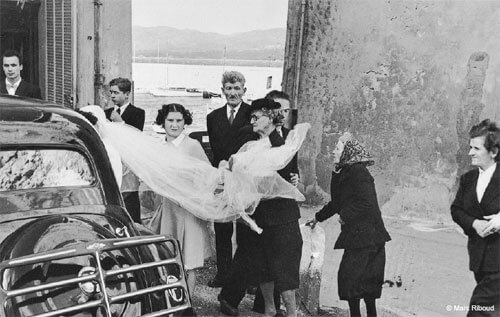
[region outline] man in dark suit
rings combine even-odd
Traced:
[[[226,71],[222,77],[222,92],[227,100],[226,105],[211,112],[207,117],[207,130],[213,154],[213,166],[217,168],[221,160],[228,160],[230,156],[238,151],[241,144],[239,136],[243,133],[252,133],[250,122],[250,106],[242,101],[242,99],[246,91],[245,84],[245,78],[240,72],[232,71]],[[211,287],[219,287],[223,286],[224,281],[228,274],[232,259],[232,243],[231,239],[233,232],[233,222],[226,223],[215,223],[217,271],[217,275],[207,284]]]
[[[118,77],[109,82],[111,98],[115,106],[106,110],[105,111],[107,118],[112,121],[122,121],[142,131],[144,126],[145,118],[145,112],[143,109],[136,107],[129,101],[131,89],[131,83],[129,79]],[[123,193],[125,205],[130,215],[135,222],[141,223],[140,204],[138,189],[139,183],[137,177],[129,170],[125,170],[123,177],[122,186],[126,183],[128,188],[137,189],[136,191],[130,191]]]
[[[8,50],[3,53],[2,58],[3,71],[6,77],[4,81],[0,81],[0,92],[5,94],[29,97],[34,98],[41,99],[41,92],[39,87],[31,84],[21,78],[21,72],[23,68],[22,60],[20,55],[17,51],[13,50]]]
[[[271,90],[264,98],[269,99],[276,101],[281,105],[280,110],[282,117],[276,124],[276,130],[281,137],[282,137],[285,141],[290,131],[291,130],[285,126],[289,123],[290,105],[290,99],[289,95],[284,92],[276,90]],[[296,154],[293,159],[291,164],[292,168],[291,183],[296,186],[298,184],[299,180],[298,161]]]
[[[499,316],[500,312],[500,182],[500,128],[494,123],[487,119],[472,128],[469,133],[470,139],[470,149],[469,154],[472,160],[472,165],[478,167],[464,174],[460,179],[460,184],[454,201],[451,206],[451,214],[453,219],[464,231],[468,238],[469,268],[473,272],[477,284],[472,294],[469,310],[467,316]]]

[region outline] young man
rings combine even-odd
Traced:
[[[21,78],[21,72],[23,68],[22,60],[20,55],[17,51],[13,50],[8,50],[3,53],[2,58],[3,71],[6,77],[4,81],[0,81],[0,93],[34,98],[41,99],[41,93],[40,88],[36,86],[29,83]]]
[[[145,112],[143,109],[136,107],[129,101],[131,89],[131,83],[128,79],[119,77],[112,80],[109,82],[111,98],[115,106],[106,110],[105,111],[107,118],[112,121],[122,121],[142,131],[144,126],[145,118]],[[137,177],[129,170],[125,170],[123,174],[122,189],[124,186],[134,191],[128,191],[123,193],[124,200],[127,210],[134,221],[141,224],[140,203],[138,190],[139,184]]]
[[[207,130],[213,154],[213,166],[218,167],[220,161],[224,160],[228,160],[230,156],[238,151],[241,145],[238,141],[240,134],[245,132],[252,133],[250,122],[250,106],[242,101],[242,99],[246,91],[245,84],[245,77],[240,72],[232,71],[226,71],[222,77],[222,93],[227,100],[226,105],[211,112],[207,117]],[[232,260],[232,243],[231,239],[233,232],[233,222],[226,223],[215,223],[217,270],[217,275],[207,284],[211,287],[222,287],[227,276]]]

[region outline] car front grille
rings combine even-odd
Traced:
[[[83,311],[100,311],[99,316],[114,317],[119,315],[111,309],[114,305],[134,300],[155,297],[158,302],[159,293],[161,305],[155,305],[150,299],[145,307],[141,302],[141,317],[164,316],[187,309],[191,304],[187,288],[178,242],[170,237],[162,235],[154,236],[133,237],[121,239],[106,239],[76,244],[70,247],[58,249],[4,261],[0,265],[0,271],[2,278],[0,290],[0,299],[2,306],[0,310],[0,316],[11,316],[12,312],[8,310],[16,306],[16,299],[24,297],[36,297],[51,291],[67,289],[79,290],[83,284],[88,285],[94,285],[99,291],[83,300],[64,307],[55,307],[30,314],[16,312],[15,315],[26,317],[40,317],[61,316],[73,314]],[[91,258],[94,265],[87,274],[51,282],[41,281],[20,287],[11,285],[6,279],[6,272],[12,272],[21,268],[43,267],[44,264],[62,260],[67,261],[79,257]],[[134,263],[108,269],[103,264],[104,259],[109,258],[109,254],[126,251],[137,255],[138,248],[147,248],[154,259],[151,263],[142,259],[140,264]],[[115,294],[110,294],[110,286],[117,277],[132,276],[136,278],[152,272],[160,277],[154,284],[148,283],[143,287]],[[158,259],[158,249],[154,246],[161,246],[165,247],[166,243],[172,244],[174,253],[168,258]],[[172,301],[172,294],[175,291],[183,294],[181,301]],[[174,279],[169,281],[169,273],[174,266],[177,273]],[[29,307],[23,311],[32,312]],[[43,307],[51,307],[50,304]]]

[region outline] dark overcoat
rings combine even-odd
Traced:
[[[364,164],[358,163],[343,167],[339,173],[332,173],[331,184],[331,201],[320,210],[315,216],[318,221],[323,221],[329,218],[335,214],[339,214],[344,223],[341,227],[341,232],[335,244],[335,249],[354,249],[383,244],[391,239],[384,226],[377,200],[376,192],[373,178]]]

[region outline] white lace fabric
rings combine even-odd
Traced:
[[[161,140],[143,133],[139,130],[125,124],[110,122],[105,119],[104,112],[97,114],[102,108],[86,109],[95,114],[99,121],[97,128],[103,140],[114,147],[120,154],[122,161],[142,182],[140,190],[148,189],[177,203],[197,217],[208,221],[225,222],[240,218],[243,214],[252,215],[260,200],[280,197],[304,201],[304,197],[295,187],[285,180],[276,172],[288,164],[300,147],[304,140],[310,125],[306,123],[298,124],[289,134],[283,146],[272,148],[268,138],[247,142],[232,158],[231,164],[223,160],[217,169],[206,162],[180,152],[174,147],[167,147],[161,144]],[[123,183],[122,191],[138,190],[124,188]]]

